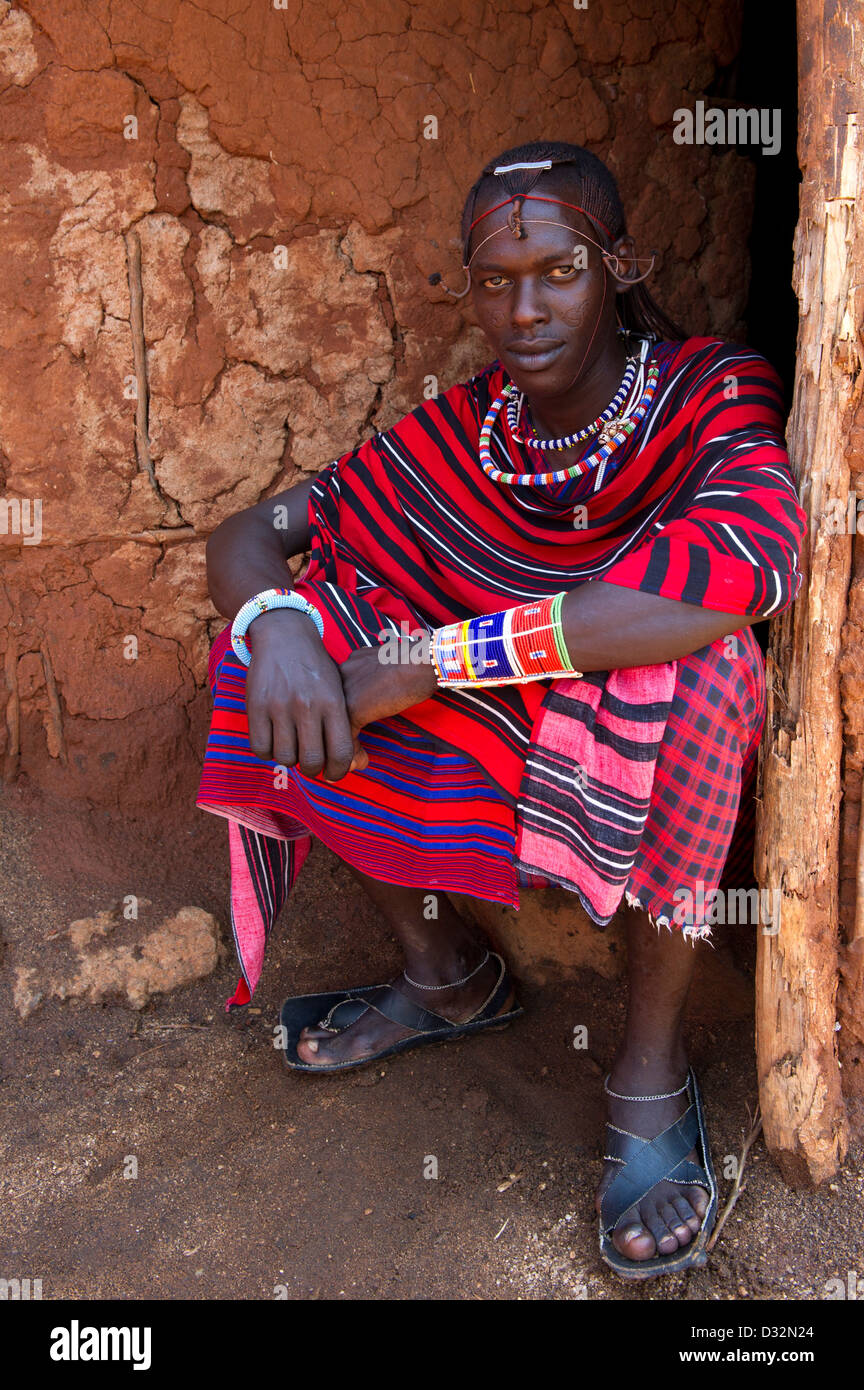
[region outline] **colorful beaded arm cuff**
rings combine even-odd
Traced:
[[[435,630],[432,639],[432,658],[440,686],[455,687],[486,685],[520,684],[551,677],[580,677],[583,673],[575,670],[568,654],[561,623],[561,611],[564,592],[514,608],[445,625]]]
[[[246,635],[252,621],[265,612],[279,608],[293,608],[305,613],[313,620],[321,638],[324,636],[323,618],[317,608],[293,590],[282,588],[274,588],[255,595],[244,603],[233,620],[231,631],[231,640],[234,653],[244,665],[249,666],[252,657]]]

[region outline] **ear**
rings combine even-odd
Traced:
[[[616,287],[617,293],[625,293],[642,278],[639,272],[639,264],[636,254],[635,242],[629,234],[615,239],[610,252],[603,252],[604,263],[617,283]]]

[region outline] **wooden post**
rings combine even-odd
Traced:
[[[776,935],[760,929],[757,963],[757,1059],[765,1139],[788,1182],[810,1186],[834,1174],[847,1146],[847,1128],[835,1034],[839,955],[839,834],[843,732],[838,662],[850,574],[853,537],[831,522],[848,502],[850,480],[848,441],[858,402],[862,365],[860,284],[864,278],[864,235],[855,202],[861,196],[864,57],[858,0],[798,0],[799,68],[799,161],[803,173],[793,281],[800,305],[796,382],[788,439],[793,468],[810,525],[803,563],[805,577],[796,605],[773,624],[768,657],[768,717],[761,758],[762,802],[757,818],[756,873],[762,889],[781,889],[781,918]]]

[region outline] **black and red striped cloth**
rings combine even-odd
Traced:
[[[266,941],[314,833],[356,868],[389,882],[469,894],[518,906],[520,888],[554,881],[574,891],[595,922],[608,922],[622,898],[645,907],[654,919],[700,935],[709,930],[704,910],[683,921],[676,909],[686,893],[718,886],[734,840],[752,821],[752,780],[765,710],[764,663],[751,629],[746,627],[678,662],[484,690],[445,690],[401,715],[369,726],[360,734],[371,765],[333,785],[256,759],[249,748],[244,697],[246,668],[233,656],[227,628],[213,643],[209,670],[215,706],[196,804],[230,819],[232,922],[245,982],[233,1003],[245,1003],[260,974]],[[477,447],[483,416],[508,379],[498,363],[440,395],[326,467],[310,493],[311,559],[297,589],[315,603],[325,620],[325,646],[336,661],[406,623],[413,632],[600,580],[733,614],[771,618],[792,604],[801,584],[798,562],[806,524],[785,451],[781,391],[774,371],[757,353],[716,338],[655,344],[660,380],[649,416],[605,465],[577,479],[541,488],[498,485],[482,472]],[[536,463],[511,436],[503,411],[492,435],[492,458],[506,471],[530,471]]]

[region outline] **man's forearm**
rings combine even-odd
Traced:
[[[209,538],[207,544],[207,573],[210,596],[218,611],[232,620],[244,602],[255,594],[271,588],[292,588],[292,575],[279,538],[274,529],[259,517],[253,518],[244,512],[224,522]]]
[[[562,609],[562,624],[568,651],[575,669],[584,673],[659,664],[683,657],[760,620],[758,615],[752,617],[719,612],[598,581],[587,582],[566,596]],[[395,701],[388,713],[399,713],[436,694],[437,679],[427,642],[423,657],[416,663],[389,666]]]
[[[581,672],[601,671],[664,663],[687,655],[759,620],[758,615],[752,617],[716,611],[597,580],[585,583],[568,594],[562,606],[562,626],[569,654],[575,668]]]
[[[270,588],[293,588],[292,574],[287,562],[289,556],[302,554],[309,544],[307,513],[308,497],[314,479],[309,479],[286,492],[281,493],[227,519],[209,537],[206,548],[208,589],[213,603],[224,616],[233,619],[243,603],[255,594]]]

